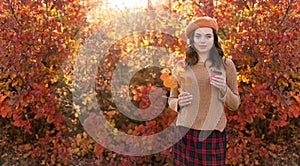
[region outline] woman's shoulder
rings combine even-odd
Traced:
[[[223,58],[223,62],[225,69],[226,70],[235,71],[236,69],[235,65],[232,59],[228,58]]]
[[[232,59],[228,58],[223,58],[223,62],[224,66],[227,66],[225,67],[230,66],[235,66],[235,65]]]

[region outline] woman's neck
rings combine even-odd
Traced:
[[[203,53],[199,53],[198,51],[199,59],[200,61],[205,62],[208,57],[209,57],[209,53],[208,52],[206,53],[207,52]]]

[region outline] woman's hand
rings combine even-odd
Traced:
[[[178,99],[178,103],[180,107],[182,107],[190,105],[192,102],[193,97],[192,96],[190,93],[186,92],[183,92],[183,91],[179,94]]]
[[[226,78],[225,76],[221,75],[216,75],[213,77],[212,78],[211,84],[220,90],[223,95],[225,95],[227,89]]]

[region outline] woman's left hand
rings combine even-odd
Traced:
[[[226,93],[227,87],[226,81],[226,77],[222,75],[216,75],[213,77],[212,78],[211,84],[220,90],[223,95]]]

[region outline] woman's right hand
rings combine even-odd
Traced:
[[[179,107],[183,108],[182,107],[190,105],[192,102],[193,97],[192,96],[189,92],[186,92],[182,91],[178,96],[178,101]]]

